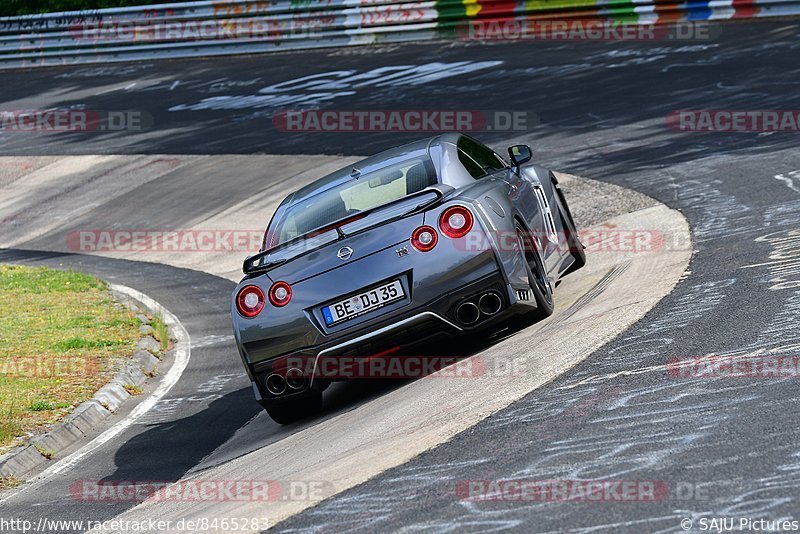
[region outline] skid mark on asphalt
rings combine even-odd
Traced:
[[[686,293],[680,297],[660,316],[644,324],[621,339],[619,345],[608,352],[609,358],[598,359],[593,370],[616,369],[622,360],[627,368],[636,369],[645,360],[664,355],[664,348],[675,343],[675,338],[681,335],[682,330],[718,308],[725,298],[724,290],[735,284],[735,279],[724,279],[722,280],[691,284]],[[575,376],[582,376],[579,372]]]
[[[200,348],[218,345],[228,344],[232,344],[234,341],[234,335],[208,335],[193,341],[192,346],[194,348]]]
[[[601,505],[549,502],[458,502],[453,490],[466,471],[473,480],[498,478],[493,466],[499,457],[519,459],[515,469],[503,470],[501,478],[509,480],[652,480],[656,477],[674,481],[665,474],[655,475],[670,459],[708,445],[715,427],[732,423],[727,409],[730,397],[736,397],[732,413],[742,404],[759,401],[760,396],[734,385],[688,391],[685,383],[676,382],[630,388],[631,381],[619,380],[615,384],[586,386],[579,391],[552,391],[520,408],[518,417],[493,418],[492,431],[497,434],[500,426],[509,425],[525,430],[526,439],[508,439],[499,444],[493,456],[481,456],[462,448],[462,460],[449,464],[403,466],[387,474],[380,492],[358,487],[343,499],[307,512],[318,528],[340,531],[364,531],[403,521],[409,530],[425,529],[431,522],[408,522],[398,502],[415,502],[431,495],[453,495],[449,503],[461,511],[447,521],[454,532],[467,529],[476,524],[490,524],[499,521],[519,527],[529,522],[526,518],[536,517],[536,531],[563,531],[559,525],[565,514],[583,509],[586,513],[571,521],[571,527],[582,529],[597,525],[587,507]],[[649,504],[625,503],[627,513],[633,508],[648,515],[649,530],[674,527],[676,518],[685,517],[685,512],[667,510],[667,506]],[[720,487],[732,488],[728,480],[704,480],[710,501],[718,505]],[[679,507],[684,503],[673,493],[665,505]],[[632,519],[618,524],[632,526],[644,521],[631,514]],[[627,431],[631,426],[641,430],[633,441]],[[691,476],[683,476],[688,488],[693,484]],[[691,424],[695,420],[702,420],[702,424]]]
[[[693,236],[699,241],[710,239],[714,240],[752,232],[754,226],[758,221],[758,214],[748,207],[741,204],[734,196],[722,192],[714,185],[723,184],[721,180],[702,181],[696,180],[683,180],[675,191],[678,196],[677,200],[684,209],[693,209],[701,211],[701,215],[692,226]]]
[[[418,86],[431,84],[444,79],[478,71],[501,65],[503,61],[464,61],[448,63],[437,62],[415,65],[403,65],[385,66],[363,72],[353,69],[323,72],[300,77],[263,87],[256,94],[242,95],[223,95],[204,99],[198,102],[174,105],[168,109],[172,112],[191,111],[226,110],[238,111],[243,110],[316,107],[339,98],[357,95],[364,90],[374,97],[377,89],[388,88],[393,92],[398,87]],[[239,114],[237,118],[260,118],[258,114]],[[368,99],[368,95],[361,95],[361,99]]]
[[[223,397],[225,388],[230,381],[241,377],[241,373],[235,373],[215,376],[197,386],[196,393],[190,396],[165,399],[158,401],[146,416],[139,419],[135,424],[147,426],[162,424],[170,421],[180,414],[182,418],[186,416],[187,405],[196,407],[198,411],[214,401]]]
[[[153,69],[154,64],[150,63],[138,63],[136,64],[110,65],[106,66],[79,68],[63,72],[55,76],[56,79],[93,78],[98,77],[128,76],[140,74],[143,71]]]
[[[582,309],[589,303],[598,297],[623,273],[630,267],[630,262],[625,262],[612,268],[599,280],[595,286],[566,309],[559,317],[559,321],[565,321]]]
[[[800,170],[796,170],[785,174],[779,174],[775,176],[775,178],[785,183],[791,190],[795,192],[800,193]]]
[[[800,229],[794,228],[766,234],[755,239],[756,243],[766,243],[771,249],[767,257],[767,261],[743,266],[742,269],[761,269],[763,273],[758,277],[764,282],[769,284],[769,290],[777,291],[800,288]]]

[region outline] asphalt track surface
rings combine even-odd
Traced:
[[[558,379],[447,442],[278,525],[277,530],[534,530],[680,531],[680,520],[716,517],[796,519],[800,482],[795,380],[791,378],[675,379],[662,369],[668,359],[712,354],[741,355],[760,352],[793,356],[800,345],[800,247],[800,158],[796,133],[698,133],[670,131],[664,117],[679,109],[800,109],[797,21],[722,25],[712,41],[687,43],[541,43],[426,45],[151,64],[22,72],[3,82],[3,109],[24,109],[81,104],[90,109],[146,109],[157,125],[145,132],[45,135],[3,134],[2,154],[189,153],[370,153],[420,134],[290,134],[274,130],[268,109],[167,111],[212,97],[257,94],[259,88],[326,70],[366,71],[389,65],[419,65],[431,62],[503,62],[415,85],[328,89],[354,92],[329,99],[324,107],[340,109],[440,109],[522,110],[537,114],[541,124],[527,131],[478,134],[489,142],[512,138],[530,141],[541,164],[629,187],[682,211],[691,224],[695,251],[690,272],[677,288],[636,325]],[[228,439],[257,412],[246,383],[237,383],[201,412],[216,424],[199,428],[190,411],[177,423],[152,425],[124,437],[117,452],[92,459],[97,473],[112,474],[114,479],[180,477],[220,444],[245,447]],[[70,263],[148,293],[181,318],[187,329],[228,335],[227,295],[233,284],[211,276],[165,267],[87,258],[44,258],[44,262]],[[668,497],[656,502],[463,502],[454,493],[458,481],[507,478],[663,481],[670,489]],[[81,516],[74,503],[52,503],[46,493],[8,511],[9,515]],[[194,350],[187,378],[225,372],[211,343]],[[169,441],[196,434],[194,445],[176,451]],[[0,259],[34,260],[43,254],[8,253]],[[127,506],[120,502],[101,511],[110,518]],[[186,396],[196,392],[186,379]],[[291,428],[270,434],[276,440]]]

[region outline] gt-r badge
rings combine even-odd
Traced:
[[[396,249],[396,253],[398,257],[402,257],[407,255],[410,253],[409,252],[408,248],[406,246]]]
[[[348,260],[352,255],[354,251],[353,250],[352,248],[348,247],[344,247],[339,250],[337,254],[338,258],[339,258],[344,261]]]

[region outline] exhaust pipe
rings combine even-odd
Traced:
[[[267,377],[265,384],[268,392],[275,396],[278,396],[282,394],[286,391],[286,380],[281,376],[277,374],[272,374]]]
[[[502,300],[498,294],[494,291],[485,293],[481,296],[478,302],[478,306],[481,312],[488,316],[496,315],[502,309]]]
[[[286,376],[285,380],[288,387],[294,390],[298,390],[303,388],[306,384],[306,380],[304,376],[302,371],[298,368],[291,368],[286,372]]]
[[[480,311],[474,303],[470,302],[463,302],[456,310],[456,317],[461,324],[470,325],[476,323],[480,316]]]

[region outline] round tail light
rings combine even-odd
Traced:
[[[236,300],[236,306],[239,313],[243,316],[249,318],[257,316],[262,310],[265,304],[264,292],[257,286],[249,285],[242,288],[237,295]]]
[[[434,228],[427,226],[421,226],[412,232],[411,243],[414,248],[422,252],[426,252],[432,250],[436,245],[438,241],[438,235]]]
[[[445,235],[451,238],[459,238],[465,236],[472,228],[474,222],[474,218],[470,210],[462,206],[454,206],[445,210],[440,216],[439,223],[441,230]]]
[[[279,281],[272,285],[269,291],[269,298],[270,302],[273,306],[280,307],[287,305],[290,301],[292,297],[292,290],[289,284],[285,282]]]

